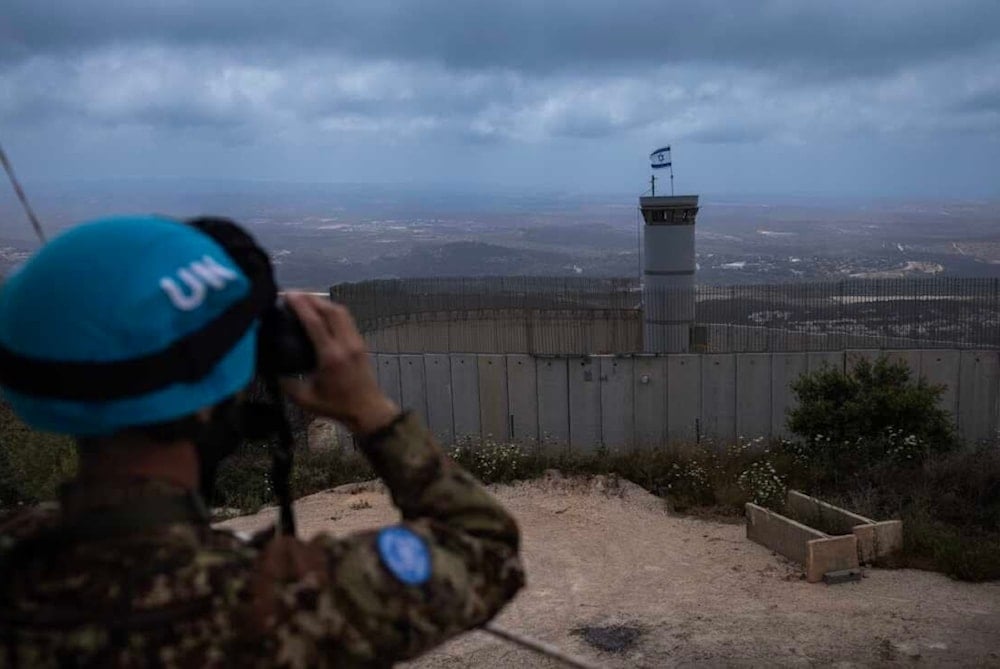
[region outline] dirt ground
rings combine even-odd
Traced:
[[[1000,666],[1000,583],[966,584],[926,571],[869,569],[861,582],[831,586],[806,583],[795,566],[745,538],[745,527],[670,515],[660,500],[631,483],[611,478],[565,479],[555,475],[539,481],[491,488],[519,519],[523,533],[528,586],[496,621],[511,630],[529,634],[607,667],[739,666]],[[325,530],[338,535],[395,521],[397,516],[379,484],[360,484],[323,492],[300,500],[296,506],[303,537]],[[557,667],[561,666],[475,631],[408,665],[414,667]],[[602,651],[589,644],[576,629],[617,625],[632,633],[616,651]],[[221,525],[237,530],[254,530],[274,520],[273,509],[256,515],[232,519]]]

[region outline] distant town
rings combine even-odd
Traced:
[[[139,183],[28,187],[46,226],[53,231],[85,218],[126,211],[153,211],[180,216],[208,213],[231,216],[247,224],[269,250],[284,287],[323,290],[335,283],[380,278],[443,276],[512,275],[622,277],[639,275],[636,193],[602,195],[479,193],[469,190],[385,185],[305,185],[240,182],[224,184]],[[768,283],[851,278],[958,277],[1000,277],[1000,202],[811,201],[807,199],[741,199],[703,194],[696,236],[698,284]],[[38,244],[12,197],[0,199],[0,270],[5,272],[23,260]]]

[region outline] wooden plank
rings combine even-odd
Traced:
[[[959,436],[968,443],[973,444],[993,439],[997,436],[998,395],[1000,391],[1000,354],[996,351],[962,351],[958,400],[958,420]]]
[[[479,382],[480,416],[481,431],[484,437],[500,441],[508,441],[510,432],[509,426],[508,395],[505,356],[497,354],[483,354],[477,356]]]
[[[400,378],[399,359],[398,354],[377,354],[378,372],[378,380],[380,388],[385,392],[388,397],[398,404],[402,405]]]
[[[958,401],[959,379],[961,360],[960,352],[952,350],[923,350],[921,354],[921,365],[922,375],[931,383],[936,385],[943,384],[945,389],[940,402],[940,406],[951,414],[954,419],[958,417]]]
[[[858,538],[853,534],[811,540],[807,542],[806,581],[812,583],[820,582],[825,574],[857,569],[859,565]]]
[[[569,389],[570,443],[574,451],[592,452],[601,446],[601,400],[600,363],[589,357],[569,359],[568,363]]]
[[[812,540],[826,538],[826,534],[818,530],[749,502],[746,506],[746,534],[747,538],[768,548],[805,567],[808,560],[808,542]]]
[[[454,429],[452,388],[450,356],[446,354],[425,354],[424,363],[426,383],[426,394],[429,428],[442,445],[450,445],[454,440]]]
[[[785,510],[789,518],[797,521],[827,534],[840,535],[851,534],[856,525],[875,524],[873,520],[794,490],[790,490],[787,495]]]
[[[531,355],[513,354],[507,356],[506,365],[507,371],[509,412],[511,417],[511,441],[522,444],[534,444],[538,442],[539,435],[538,404],[538,395],[535,360]]]
[[[772,356],[771,375],[771,409],[772,413],[771,422],[772,435],[776,437],[788,437],[790,433],[787,428],[787,412],[798,405],[797,397],[791,388],[792,383],[807,371],[807,353],[776,353]]]
[[[744,353],[736,356],[736,435],[748,441],[760,437],[767,439],[771,437],[772,410],[771,373],[771,353]]]
[[[634,422],[634,362],[631,358],[610,356],[596,356],[600,366],[601,417],[602,442],[611,453],[631,450],[635,445]]]
[[[570,438],[569,419],[568,362],[566,358],[539,358],[536,364],[538,398],[539,438],[543,447],[558,450],[568,446]]]
[[[663,356],[653,356],[643,355],[635,358],[634,362],[635,440],[638,448],[656,448],[664,446],[667,442],[667,358]]]
[[[736,438],[736,393],[735,354],[711,354],[704,357],[702,361],[702,393],[701,412],[704,435],[718,442],[729,442]]]
[[[426,394],[426,383],[424,361],[423,355],[417,355],[403,355],[399,357],[402,407],[411,409],[421,417],[425,424],[429,424]]]
[[[703,355],[698,354],[676,354],[667,357],[667,399],[668,441],[673,442],[694,442],[702,431],[701,422],[701,368]]]
[[[473,437],[478,440],[481,436],[478,367],[475,354],[451,354],[451,371],[453,406],[454,430],[456,439]]]

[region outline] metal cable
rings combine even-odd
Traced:
[[[482,630],[500,639],[532,651],[539,654],[561,662],[566,665],[578,669],[600,669],[600,667],[585,659],[567,653],[552,645],[530,637],[513,632],[491,622],[483,626]]]
[[[0,159],[17,196],[21,203],[37,235],[42,243],[46,243],[46,237],[40,223],[31,206],[15,174],[12,166],[1,144],[0,147]]]

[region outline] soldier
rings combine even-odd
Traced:
[[[322,534],[307,542],[279,535],[257,545],[211,528],[200,491],[210,490],[213,465],[241,441],[243,393],[254,376],[261,336],[259,322],[244,306],[257,289],[251,265],[196,227],[161,217],[110,218],[74,227],[47,244],[0,288],[0,385],[13,410],[32,427],[75,436],[79,453],[79,474],[62,488],[56,509],[19,514],[0,528],[0,666],[385,666],[420,654],[454,636],[488,622],[523,584],[516,522],[473,477],[445,456],[416,415],[402,411],[378,389],[363,340],[346,308],[303,293],[288,298],[316,350],[316,370],[303,379],[284,382],[287,396],[310,412],[339,420],[351,430],[403,516],[397,525],[338,539]]]

